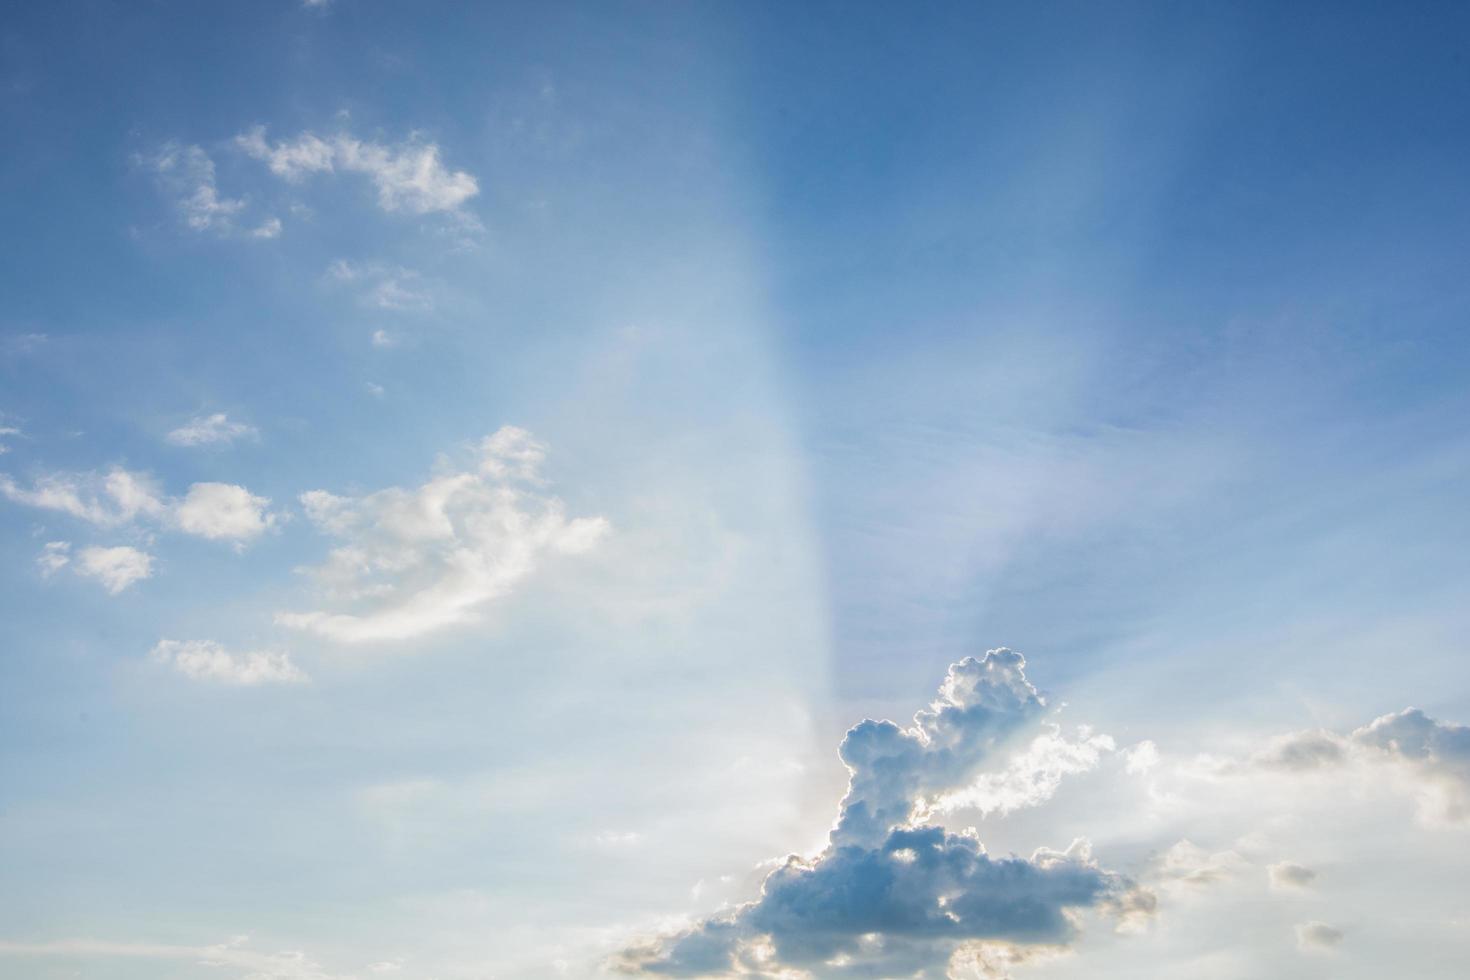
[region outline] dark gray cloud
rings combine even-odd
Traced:
[[[1098,866],[1081,840],[1064,852],[1041,849],[1029,858],[989,856],[976,836],[916,824],[928,800],[963,787],[1006,755],[1006,746],[1043,726],[1047,703],[1025,676],[1022,656],[1002,648],[952,665],[935,701],[906,728],[887,721],[863,721],[848,732],[839,752],[851,778],[827,847],[812,861],[793,857],[766,878],[759,900],[702,921],[688,930],[625,950],[614,964],[624,973],[681,977],[773,977],[793,968],[826,977],[940,976],[953,958],[984,942],[1057,948],[1074,938],[1076,911],[1092,908],[1125,919],[1151,914],[1155,900],[1127,878]]]

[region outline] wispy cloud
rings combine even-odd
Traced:
[[[479,192],[477,179],[467,172],[451,170],[441,162],[439,145],[421,140],[417,135],[395,145],[360,140],[344,132],[324,137],[308,131],[291,140],[269,143],[264,126],[257,126],[237,136],[236,143],[248,156],[263,161],[272,173],[294,183],[313,175],[343,172],[365,175],[376,188],[379,206],[385,211],[418,214],[455,211]]]
[[[537,467],[546,450],[525,431],[507,426],[481,442],[476,468],[444,473],[415,488],[388,488],[362,497],[339,496],[320,489],[301,495],[308,517],[321,531],[343,540],[323,564],[310,571],[336,608],[277,614],[278,623],[345,643],[405,639],[471,620],[485,604],[508,593],[551,555],[582,553],[594,547],[610,528],[604,517],[567,518],[562,501],[543,492]]]
[[[161,639],[152,650],[149,656],[154,662],[168,666],[193,680],[238,686],[305,682],[309,678],[291,660],[287,653],[280,651],[254,651],[232,652],[214,641]]]
[[[116,528],[144,521],[200,537],[231,540],[242,543],[258,536],[275,525],[279,517],[268,510],[270,501],[236,485],[208,482],[192,484],[182,498],[166,497],[151,477],[118,467],[104,474],[55,472],[38,476],[29,487],[22,486],[9,476],[0,473],[0,495],[18,504],[61,513],[102,528]]]
[[[169,432],[165,438],[172,444],[186,447],[227,445],[240,439],[258,437],[258,430],[251,425],[230,420],[225,412],[195,417],[183,425]]]

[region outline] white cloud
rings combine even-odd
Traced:
[[[274,525],[276,517],[266,511],[270,501],[266,498],[253,495],[243,487],[220,483],[196,483],[191,486],[187,494],[174,510],[174,518],[179,528],[188,533],[209,539],[249,540],[258,536]]]
[[[216,445],[226,445],[239,439],[258,436],[258,431],[248,424],[231,421],[225,413],[216,413],[205,416],[198,416],[167,434],[166,440],[175,445],[188,447]]]
[[[465,201],[479,193],[476,179],[467,172],[448,170],[441,161],[438,144],[423,142],[415,136],[404,142],[390,145],[356,139],[345,132],[324,138],[307,131],[292,140],[270,144],[261,125],[237,136],[236,143],[248,156],[264,161],[271,172],[292,183],[317,174],[341,172],[359,173],[368,177],[377,190],[379,206],[388,211],[402,211],[415,214],[456,211]]]
[[[389,266],[379,263],[355,263],[345,259],[337,259],[328,266],[326,277],[336,282],[360,284],[363,288],[359,295],[360,302],[370,308],[392,312],[426,312],[433,309],[434,301],[419,272],[399,266]]]
[[[209,539],[229,539],[242,542],[256,537],[276,523],[277,516],[266,511],[270,500],[253,495],[243,487],[219,483],[194,483],[182,499],[164,498],[150,477],[118,467],[102,475],[95,473],[51,473],[37,477],[29,488],[21,486],[8,476],[0,473],[0,495],[18,504],[60,512],[100,527],[114,528],[145,520]]]
[[[252,651],[233,653],[214,641],[184,641],[161,639],[150,653],[150,658],[157,663],[169,666],[193,680],[240,686],[252,686],[271,683],[298,683],[307,681],[308,677],[293,663],[284,651]]]
[[[0,424],[0,438],[11,436],[19,436],[23,434],[21,429],[10,425]],[[0,455],[9,451],[9,447],[5,442],[0,442]]]
[[[36,560],[43,578],[49,578],[67,566],[70,562],[70,543],[63,541],[53,541],[45,544],[42,552]]]
[[[472,620],[488,602],[505,595],[552,555],[583,553],[596,545],[610,527],[603,517],[567,518],[562,501],[537,491],[540,481],[536,468],[545,450],[524,431],[507,426],[483,442],[476,469],[444,473],[415,488],[391,488],[361,497],[345,497],[315,490],[300,496],[308,516],[323,532],[343,540],[312,573],[335,609],[278,613],[278,623],[342,642],[401,640]]]
[[[1340,944],[1344,937],[1340,930],[1325,923],[1313,921],[1296,925],[1296,933],[1299,948],[1309,951],[1330,950]]]
[[[273,239],[279,237],[283,229],[282,221],[277,217],[269,216],[261,224],[251,230],[250,236],[257,239]]]
[[[217,189],[214,162],[202,148],[196,145],[183,145],[176,141],[168,141],[152,158],[142,161],[154,171],[165,190],[174,198],[176,206],[188,227],[197,231],[225,232],[232,229],[234,217],[246,207],[244,200],[221,197]]]
[[[395,346],[397,342],[395,338],[382,328],[374,331],[371,337],[372,346],[380,348],[386,348]]]
[[[95,579],[111,594],[118,594],[136,582],[151,577],[153,560],[152,556],[133,547],[118,546],[114,547],[87,547],[78,553],[75,568],[79,575]]]

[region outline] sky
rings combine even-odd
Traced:
[[[1470,603],[1470,268],[1470,13],[1460,4],[431,3],[276,0],[245,4],[58,2],[13,4],[0,26],[0,978],[38,980],[539,980],[562,977],[889,978],[1458,978],[1470,953]]]

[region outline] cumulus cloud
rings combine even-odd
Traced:
[[[732,977],[825,976],[941,976],[962,966],[978,976],[1003,976],[1007,965],[1026,958],[1028,950],[1056,952],[1075,938],[1077,911],[1107,912],[1126,924],[1152,913],[1155,898],[1130,880],[1095,863],[1084,840],[1061,852],[1042,848],[1029,857],[991,857],[974,835],[922,824],[935,812],[934,801],[983,783],[986,773],[1010,770],[1009,747],[1045,721],[1046,702],[1025,677],[1023,657],[1001,648],[951,666],[936,700],[907,727],[868,719],[849,731],[839,751],[851,777],[826,849],[810,860],[792,857],[766,878],[758,900],[701,921],[690,929],[626,948],[612,965],[621,972],[646,975]],[[1027,800],[1046,795],[1028,790]]]
[[[1189,886],[1203,886],[1215,884],[1230,878],[1247,863],[1241,855],[1234,851],[1211,853],[1186,839],[1178,842],[1166,851],[1157,862],[1153,874],[1154,878],[1161,881]]]
[[[20,485],[7,475],[0,474],[0,496],[23,505],[59,512],[103,528],[114,528],[146,521],[209,539],[227,539],[242,543],[258,536],[277,522],[277,516],[267,511],[270,500],[253,495],[243,487],[220,483],[194,483],[182,499],[166,497],[150,477],[118,467],[103,473],[54,473],[38,476],[28,488]]]
[[[49,578],[67,566],[71,559],[70,552],[71,546],[69,542],[63,541],[52,541],[45,544],[41,553],[37,558],[36,562],[43,578]]]
[[[167,434],[166,440],[175,445],[187,447],[227,445],[242,438],[252,438],[258,435],[258,430],[247,424],[230,420],[226,413],[215,413],[198,416]]]
[[[136,582],[150,577],[152,573],[153,557],[145,552],[129,546],[110,547],[88,547],[79,552],[74,566],[78,574],[96,580],[111,594],[118,594]]]
[[[161,639],[150,652],[150,660],[169,667],[194,680],[237,686],[252,686],[275,683],[299,683],[309,679],[290,659],[287,653],[279,651],[260,651],[232,652],[213,641]]]
[[[546,450],[524,430],[507,426],[481,442],[475,468],[441,473],[418,487],[387,489],[361,497],[340,496],[320,489],[300,496],[308,517],[321,531],[342,541],[311,574],[336,608],[277,614],[278,623],[343,643],[405,639],[471,620],[486,603],[507,594],[550,555],[586,553],[610,530],[605,517],[567,517],[563,501],[544,492],[537,467]]]
[[[267,512],[270,500],[254,495],[241,486],[210,482],[193,484],[174,510],[174,518],[179,528],[188,533],[209,539],[244,541],[257,537],[275,524],[276,516]]]
[[[1309,887],[1318,875],[1315,871],[1302,865],[1291,862],[1280,862],[1269,865],[1267,869],[1269,882],[1272,888],[1279,890],[1302,889]]]
[[[1308,951],[1330,950],[1340,944],[1345,935],[1339,930],[1325,923],[1313,921],[1296,925],[1297,940],[1299,948]]]
[[[420,214],[455,211],[480,190],[475,177],[464,171],[451,170],[442,163],[438,145],[413,136],[397,145],[360,140],[344,132],[326,137],[305,131],[294,139],[269,143],[264,126],[257,126],[236,137],[236,143],[248,156],[263,161],[272,173],[294,184],[314,175],[341,172],[362,174],[370,179],[377,192],[379,206],[385,210]]]
[[[19,436],[23,434],[21,429],[12,425],[0,424],[0,439],[11,436]],[[9,445],[4,442],[0,442],[0,455],[9,451]]]
[[[1301,732],[1278,738],[1253,757],[1250,763],[1259,768],[1298,773],[1320,770],[1352,768],[1372,770],[1387,769],[1406,780],[1419,804],[1421,818],[1429,822],[1464,823],[1470,820],[1470,726],[1438,722],[1419,709],[1409,708],[1397,713],[1385,715],[1346,735],[1323,730]]]

